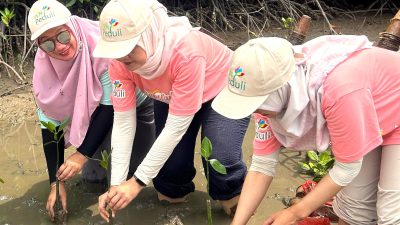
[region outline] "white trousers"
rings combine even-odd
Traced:
[[[337,195],[333,204],[333,208],[336,214],[344,221],[352,225],[400,225],[400,145],[389,145],[379,147],[373,150],[364,157],[361,170],[357,177],[347,186],[342,189]]]

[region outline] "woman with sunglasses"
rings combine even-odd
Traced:
[[[32,34],[31,39],[36,41],[38,48],[34,63],[35,67],[33,75],[33,89],[40,121],[51,122],[57,126],[66,118],[70,121],[64,130],[65,135],[59,144],[59,168],[57,172],[57,147],[55,143],[45,144],[54,140],[53,134],[42,126],[42,137],[51,187],[46,207],[50,217],[54,218],[54,207],[56,196],[55,179],[61,180],[60,195],[63,208],[67,209],[66,192],[64,182],[81,171],[83,179],[89,183],[103,181],[106,177],[105,171],[101,169],[96,161],[88,160],[88,157],[96,157],[103,150],[110,150],[110,136],[113,123],[113,108],[110,98],[111,94],[118,96],[124,95],[119,90],[121,85],[117,82],[111,84],[108,73],[109,59],[98,59],[91,57],[95,45],[100,36],[98,22],[73,16],[65,6],[54,0],[42,0],[34,3],[29,13],[28,22]],[[137,122],[135,126],[138,130],[133,146],[134,152],[129,163],[129,171],[135,171],[137,166],[147,153],[155,138],[153,107],[153,101],[137,90]],[[64,161],[64,149],[72,145],[77,150]],[[127,147],[132,148],[132,143],[126,143]],[[129,178],[134,173],[129,173]]]

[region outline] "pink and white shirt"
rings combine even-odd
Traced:
[[[356,52],[329,73],[323,85],[323,92],[321,108],[327,123],[334,155],[339,162],[351,162],[361,158],[370,151],[380,145],[400,144],[400,63],[400,53],[377,48],[372,48]],[[256,125],[256,136],[253,142],[254,154],[259,155],[269,154],[277,150],[282,146],[274,136],[268,124],[268,118],[259,114],[254,114]]]
[[[113,60],[109,68],[110,77],[114,87],[112,97],[113,104],[115,111],[126,111],[136,106],[135,88],[138,87],[143,92],[152,98],[169,104],[169,113],[178,116],[194,115],[200,108],[202,103],[206,102],[214,98],[223,88],[226,84],[226,78],[232,53],[226,46],[216,41],[207,35],[199,31],[192,31],[182,39],[173,50],[172,58],[163,75],[151,80],[146,80],[139,75],[126,69],[123,63]]]

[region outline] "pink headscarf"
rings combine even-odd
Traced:
[[[67,24],[71,29],[77,40],[77,52],[73,59],[69,61],[64,61],[53,58],[39,48],[37,52],[34,63],[35,67],[33,75],[33,89],[37,104],[44,114],[50,118],[61,121],[69,117],[70,123],[65,130],[65,140],[66,146],[72,145],[78,147],[82,144],[90,122],[90,118],[99,103],[103,93],[101,84],[99,80],[100,76],[108,69],[109,59],[99,58],[93,58],[92,53],[100,35],[98,22],[93,21],[75,16],[71,16],[70,20]]]

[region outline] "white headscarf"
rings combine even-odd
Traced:
[[[280,143],[286,147],[298,150],[308,150],[315,149],[320,151],[324,151],[328,148],[330,141],[329,133],[326,124],[321,108],[321,100],[323,93],[323,83],[327,75],[339,64],[345,60],[353,53],[359,50],[372,47],[372,43],[364,36],[340,35],[330,35],[319,37],[307,42],[303,45],[295,46],[295,52],[299,52],[305,55],[304,60],[298,63],[296,70],[290,80],[282,87],[269,96],[260,108],[261,109],[279,112],[276,118],[270,118],[269,120],[273,133]]]
[[[147,60],[145,64],[134,72],[149,80],[153,79],[159,76],[164,72],[168,65],[174,48],[185,35],[189,33],[193,29],[187,17],[168,17],[167,10],[162,4],[155,0],[151,0],[150,3],[153,10],[153,17],[150,26],[141,34],[141,38],[137,44],[144,49],[147,55]]]

